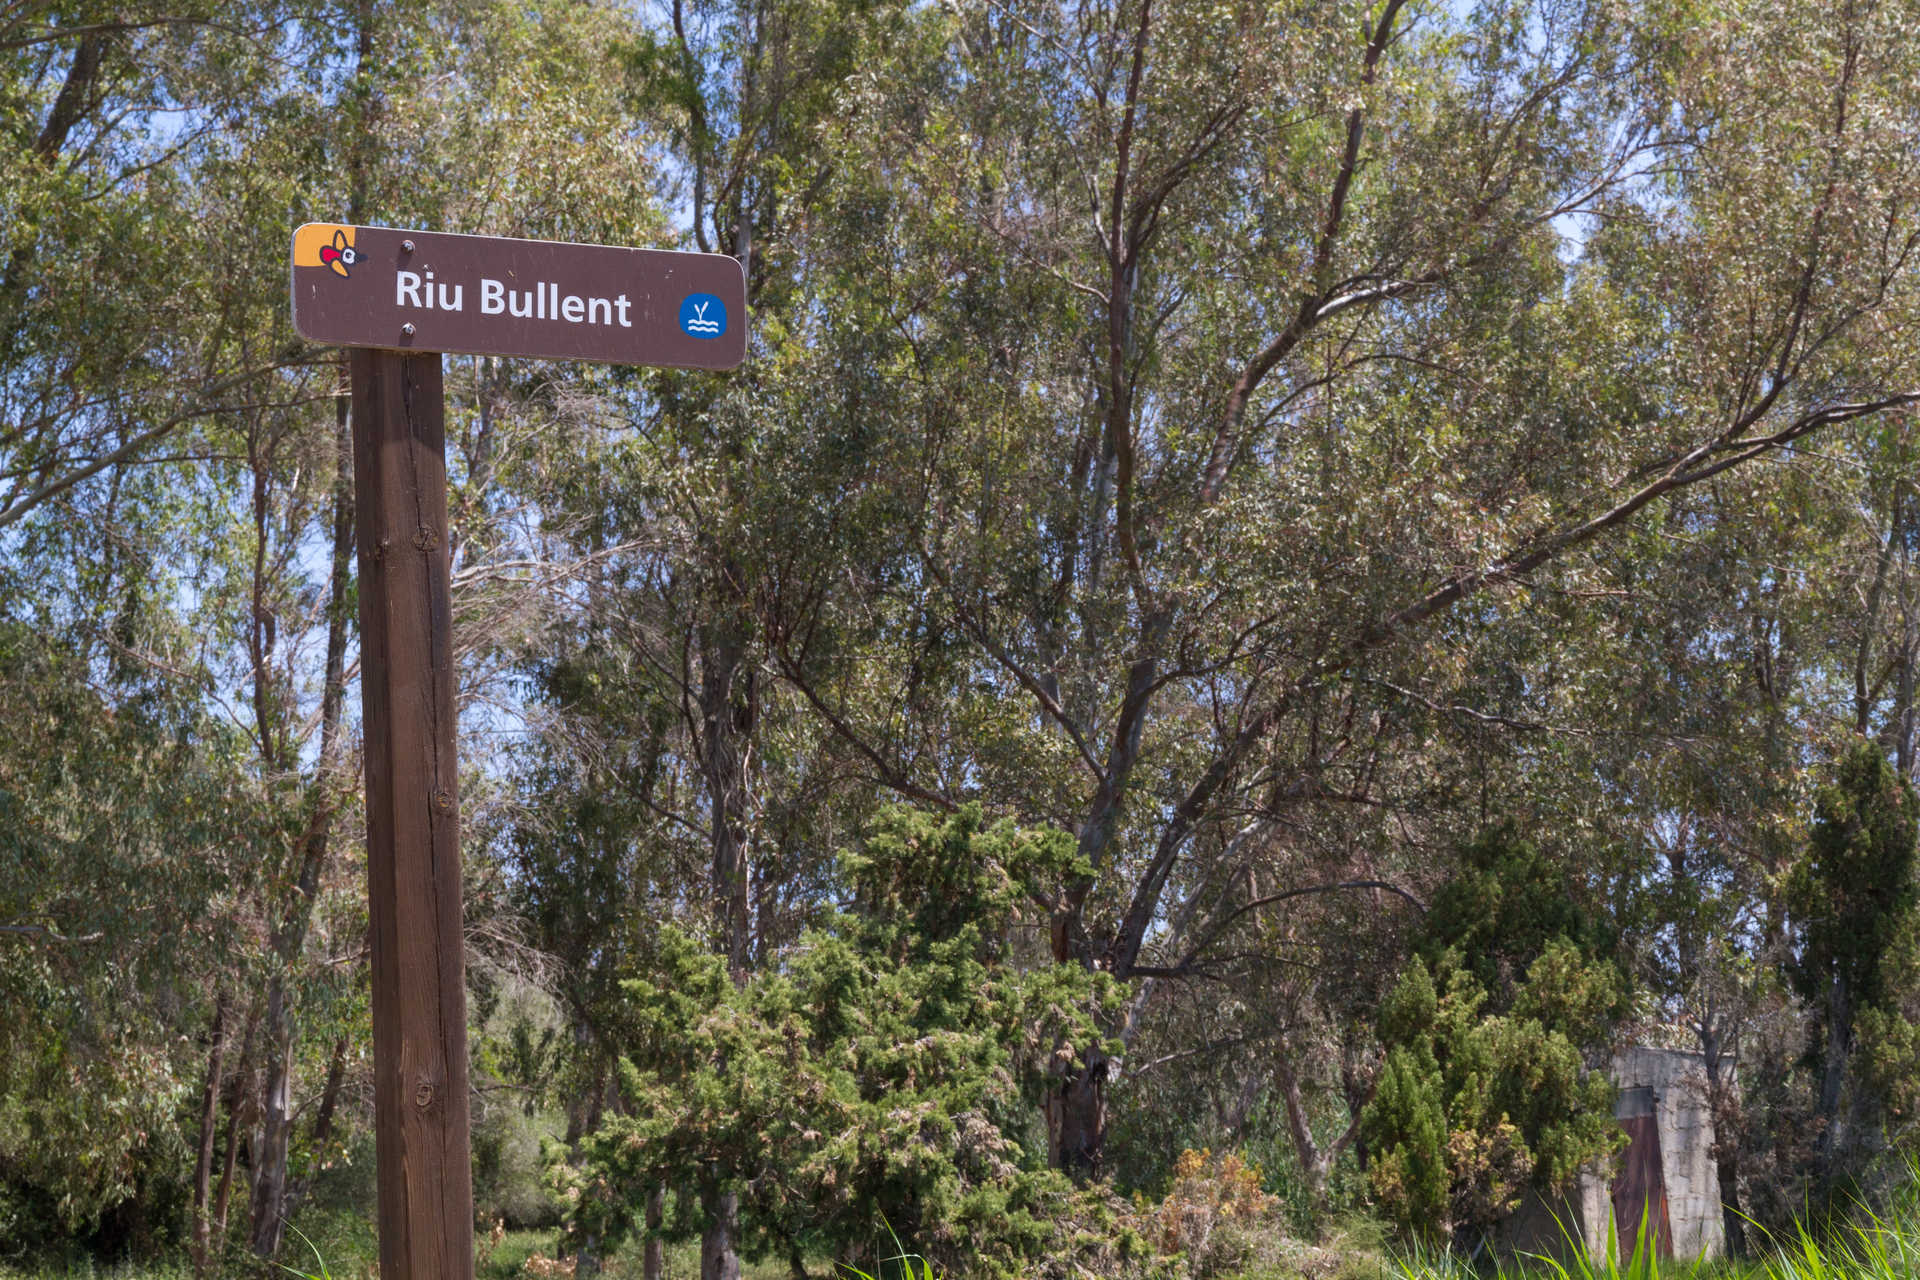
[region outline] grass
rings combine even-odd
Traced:
[[[532,1258],[554,1259],[559,1251],[557,1231],[507,1231],[497,1246],[476,1264],[476,1280],[535,1280],[534,1272],[527,1267]],[[664,1280],[698,1280],[700,1272],[698,1242],[668,1243],[664,1252]],[[643,1245],[632,1240],[605,1262],[603,1276],[608,1280],[638,1280],[642,1273]],[[791,1280],[791,1271],[784,1262],[769,1258],[756,1263],[742,1259],[742,1280]],[[824,1259],[809,1259],[809,1274],[822,1278],[829,1273]]]
[[[1881,1215],[1862,1212],[1856,1220],[1823,1237],[1801,1224],[1785,1235],[1768,1238],[1756,1225],[1748,1229],[1757,1256],[1740,1261],[1663,1262],[1646,1248],[1644,1234],[1630,1259],[1595,1258],[1571,1246],[1561,1259],[1529,1254],[1480,1269],[1456,1253],[1412,1251],[1396,1256],[1387,1271],[1392,1280],[1920,1280],[1920,1203],[1910,1199]],[[299,1260],[300,1236],[289,1238],[289,1271],[308,1280],[370,1280],[377,1275],[376,1243],[364,1215],[334,1211],[303,1214],[301,1228],[312,1243]],[[542,1259],[555,1258],[559,1237],[552,1231],[504,1231],[497,1236],[480,1236],[475,1280],[540,1280]],[[49,1262],[27,1269],[0,1263],[0,1280],[192,1280],[192,1269],[183,1259],[104,1265],[81,1257],[64,1263]],[[666,1280],[698,1280],[698,1245],[688,1242],[666,1248]],[[637,1280],[641,1272],[641,1245],[633,1241],[606,1262],[607,1280]],[[786,1264],[771,1259],[743,1265],[743,1280],[791,1280]],[[809,1274],[841,1280],[873,1280],[854,1268],[830,1269],[822,1259],[811,1259]],[[236,1256],[222,1275],[261,1277],[258,1267]],[[913,1259],[913,1280],[961,1280],[937,1274],[920,1259]],[[898,1263],[884,1268],[891,1278]]]
[[[516,1280],[526,1274],[526,1262],[535,1255],[552,1256],[556,1248],[557,1233],[552,1231],[520,1230],[504,1232],[497,1243],[492,1243],[487,1236],[477,1233],[475,1280]]]
[[[354,1232],[346,1222],[308,1222],[318,1254],[307,1252],[297,1236],[288,1237],[288,1271],[303,1277],[329,1276],[331,1280],[377,1280],[377,1246],[370,1229]],[[66,1261],[44,1260],[27,1268],[0,1262],[0,1280],[196,1280],[191,1263],[181,1257],[105,1264],[81,1255]],[[535,1280],[526,1263],[536,1257],[553,1259],[558,1251],[558,1235],[552,1230],[506,1231],[497,1242],[489,1242],[483,1232],[477,1237],[475,1280]],[[699,1280],[698,1244],[682,1243],[666,1247],[666,1280]],[[607,1280],[637,1280],[641,1273],[641,1248],[636,1242],[608,1260],[604,1275]],[[790,1280],[791,1272],[785,1263],[770,1259],[758,1263],[742,1262],[742,1280]],[[215,1274],[225,1280],[258,1280],[267,1274],[254,1262],[237,1254]],[[824,1259],[809,1260],[810,1273],[821,1278],[829,1273]],[[287,1271],[273,1273],[287,1280]]]
[[[1749,1225],[1751,1258],[1663,1262],[1648,1246],[1643,1222],[1632,1256],[1621,1262],[1610,1249],[1605,1258],[1595,1258],[1571,1240],[1563,1258],[1529,1255],[1503,1260],[1492,1268],[1476,1269],[1456,1254],[1411,1252],[1396,1258],[1395,1272],[1399,1280],[1920,1280],[1920,1211],[1909,1203],[1883,1216],[1864,1209],[1856,1221],[1823,1238],[1799,1222],[1787,1236],[1769,1236],[1756,1224]]]

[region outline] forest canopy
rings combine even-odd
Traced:
[[[1478,1247],[1530,1192],[1553,1193],[1617,1147],[1610,1054],[1640,1044],[1696,1053],[1729,1234],[1888,1189],[1920,1132],[1920,922],[1914,784],[1920,769],[1920,4],[1767,0],[651,0],[0,4],[0,951],[0,1255],[189,1257],[203,1274],[281,1253],[302,1213],[370,1210],[372,1084],[352,433],[343,355],[294,334],[286,286],[292,229],[311,220],[721,253],[746,271],[749,357],[730,374],[448,355],[444,361],[476,1173],[480,1221],[552,1228],[582,1275],[619,1247],[698,1240],[703,1277],[737,1277],[741,1257],[874,1264],[882,1220],[964,1275],[1205,1273],[1207,1253],[1163,1215],[1212,1177],[1208,1212],[1266,1214],[1303,1239],[1356,1211],[1425,1242]]]

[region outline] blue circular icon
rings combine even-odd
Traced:
[[[706,293],[694,293],[685,298],[680,306],[679,317],[682,330],[695,338],[715,339],[725,334],[728,319],[725,304],[717,296]]]

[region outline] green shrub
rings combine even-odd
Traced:
[[[1074,1275],[1097,1260],[1109,1275],[1156,1264],[1123,1204],[1101,1188],[1081,1189],[1047,1165],[1034,1128],[1053,1056],[1064,1046],[1097,1042],[1103,1015],[1118,1006],[1119,984],[1077,966],[1019,967],[1011,951],[1014,924],[1039,887],[1075,873],[1073,840],[1065,833],[983,825],[977,807],[947,817],[900,809],[883,814],[859,850],[841,858],[852,907],[803,937],[779,963],[736,986],[720,960],[682,932],[663,930],[656,971],[628,983],[621,1080],[628,1106],[583,1143],[568,1227],[611,1246],[639,1229],[645,1197],[659,1185],[679,1189],[662,1234],[683,1239],[701,1230],[700,1202],[725,1189],[740,1196],[740,1248],[747,1258],[822,1253],[852,1261],[879,1256],[870,1238],[878,1214],[938,1267],[984,1278]]]
[[[1587,1161],[1610,1152],[1621,1140],[1611,1113],[1612,1085],[1584,1067],[1583,1052],[1602,1048],[1626,1001],[1625,977],[1607,954],[1606,936],[1582,916],[1544,858],[1506,826],[1488,833],[1462,851],[1467,870],[1438,896],[1415,954],[1380,1010],[1379,1033],[1387,1052],[1378,1087],[1362,1116],[1362,1138],[1373,1155],[1368,1176],[1384,1210],[1405,1236],[1430,1248],[1450,1242],[1457,1231],[1483,1236],[1529,1188],[1563,1187]]]

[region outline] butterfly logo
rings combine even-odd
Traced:
[[[326,266],[343,278],[348,277],[350,268],[357,263],[358,259],[356,252],[347,241],[344,230],[336,230],[332,242],[321,246],[318,253],[321,264]]]
[[[325,268],[342,279],[348,278],[353,268],[369,259],[366,250],[354,247],[359,228],[333,223],[308,223],[298,228],[294,235],[293,258],[295,267]]]

